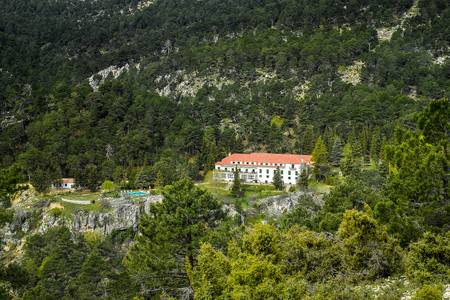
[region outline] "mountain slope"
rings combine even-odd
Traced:
[[[105,178],[136,180],[137,174],[145,174],[147,184],[154,184],[159,171],[168,183],[182,173],[196,178],[201,170],[210,168],[212,162],[230,151],[258,150],[280,152],[310,152],[318,135],[323,135],[329,148],[337,136],[344,140],[356,137],[361,140],[363,154],[368,156],[372,140],[379,144],[388,137],[395,123],[407,121],[409,114],[421,108],[431,99],[448,97],[450,82],[448,25],[449,9],[447,1],[341,1],[206,1],[163,0],[148,2],[116,0],[94,1],[8,1],[0,11],[0,53],[2,58],[0,75],[2,110],[0,149],[3,167],[17,163],[33,182],[44,188],[60,176],[75,176],[78,181],[94,188]],[[170,165],[177,165],[177,174],[171,174]]]

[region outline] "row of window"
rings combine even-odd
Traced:
[[[259,175],[259,178],[262,178],[263,176],[264,175]],[[289,175],[288,180],[291,180],[291,176],[290,177]],[[296,175],[295,180],[298,180],[298,176],[297,177]],[[269,178],[269,175],[266,175],[266,178]]]
[[[284,171],[282,170],[280,170],[280,174],[283,175],[284,173]],[[266,173],[269,174],[269,169],[266,169]],[[288,174],[289,175],[291,175],[291,171],[289,169]],[[259,173],[262,173],[262,169],[259,169]],[[298,171],[295,171],[295,175],[298,175]],[[273,174],[275,174],[276,169],[275,171],[274,169]]]
[[[249,170],[248,169],[244,169],[244,172],[248,173]],[[224,171],[228,171],[228,168],[226,167],[225,166]],[[256,173],[255,169],[253,169],[251,173]],[[238,168],[239,172],[240,172],[243,170],[240,168]],[[230,168],[230,171],[234,171],[233,167],[231,170]],[[220,166],[218,169],[220,170]]]
[[[266,174],[269,174],[270,170],[268,169],[266,169]],[[283,170],[280,170],[281,175],[285,174]],[[287,171],[288,175],[291,175],[291,171],[289,170]],[[263,169],[259,169],[259,173],[262,173],[263,171]],[[226,167],[225,166],[224,171],[228,171],[228,168]],[[244,169],[244,172],[248,173],[248,169]],[[300,173],[297,171],[295,171],[295,175],[297,175]],[[254,168],[251,173],[255,173],[255,172]],[[273,170],[273,174],[275,174],[275,171],[277,170]],[[238,170],[240,171],[243,170],[239,168]],[[218,169],[220,170],[220,166]]]

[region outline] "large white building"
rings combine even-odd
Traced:
[[[234,177],[234,170],[238,167],[241,181],[247,183],[272,183],[274,175],[277,169],[280,169],[281,176],[285,185],[291,185],[296,184],[301,173],[307,170],[311,164],[311,155],[282,154],[262,153],[258,153],[242,154],[236,153],[228,156],[215,164],[214,179],[220,181],[233,181]]]

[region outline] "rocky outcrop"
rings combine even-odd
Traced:
[[[111,233],[115,230],[119,230],[132,229],[136,232],[139,220],[143,213],[148,213],[150,209],[151,204],[162,200],[162,196],[158,195],[152,195],[137,201],[125,198],[111,199],[102,199],[103,205],[110,207],[102,211],[95,211],[79,210],[74,212],[69,216],[62,214],[61,209],[55,208],[50,209],[49,202],[45,203],[44,207],[35,207],[28,209],[19,206],[15,208],[15,212],[13,220],[1,229],[2,237],[5,241],[13,240],[16,236],[33,233],[43,233],[53,227],[60,226],[66,226],[74,233],[81,233],[89,231],[94,231],[106,235]]]
[[[361,74],[362,70],[365,65],[364,62],[360,61],[355,61],[352,65],[348,66],[341,66],[338,68],[338,72],[340,75],[342,81],[349,84],[356,85],[360,83],[361,81]]]
[[[397,24],[393,26],[389,27],[377,28],[377,34],[379,41],[390,41],[394,33],[399,30],[404,30],[405,28],[405,22],[415,17],[420,14],[419,7],[419,1],[415,0],[413,4],[408,11],[403,14],[398,20]]]
[[[89,77],[88,80],[89,84],[94,91],[97,91],[101,85],[105,82],[105,80],[109,77],[116,79],[125,72],[128,72],[132,66],[135,70],[139,70],[140,68],[140,63],[132,64],[126,63],[125,65],[121,66],[108,66],[110,67],[104,69]]]
[[[273,217],[279,217],[280,215],[293,209],[303,196],[310,196],[316,206],[323,206],[323,196],[324,195],[310,192],[296,192],[294,193],[290,193],[283,195],[268,197],[260,200],[258,205],[260,211],[266,213],[266,215]]]
[[[34,200],[32,191],[24,191],[15,203],[13,203],[14,215],[12,220],[0,229],[0,239],[3,244],[1,252],[6,253],[10,253],[14,259],[21,256],[22,249],[27,236],[37,233],[43,233],[54,227],[61,226],[65,226],[69,228],[73,234],[88,232],[96,232],[103,235],[107,235],[117,230],[126,230],[130,229],[136,232],[141,217],[144,213],[148,213],[152,204],[162,200],[162,195],[150,195],[138,200],[133,200],[125,196],[118,198],[103,198],[99,200],[103,209],[98,211],[91,211],[82,209],[82,205],[78,210],[74,211],[69,214],[65,214],[59,202],[51,202],[47,200],[38,201]]]
[[[208,75],[201,75],[196,72],[189,73],[184,70],[179,70],[174,73],[158,76],[154,81],[158,87],[156,90],[159,95],[168,97],[173,96],[193,97],[205,86],[216,87],[219,91],[225,86],[235,84],[234,80],[221,76],[217,73],[213,73]]]

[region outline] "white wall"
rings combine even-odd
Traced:
[[[74,183],[62,183],[61,186],[62,189],[73,189],[75,185]]]
[[[301,173],[307,166],[304,164],[294,164],[292,169],[292,164],[286,164],[282,167],[279,167],[282,172],[281,176],[285,185],[292,185],[296,184]],[[267,183],[269,184],[273,182],[274,172],[276,171],[276,167],[272,166],[258,166],[253,168],[242,165],[240,168],[240,173],[251,173],[253,169],[256,171],[257,177],[259,183]],[[231,166],[224,167],[216,165],[215,168],[216,170],[225,171],[225,167],[228,172],[232,172],[235,168]],[[228,181],[232,181],[229,178]]]

